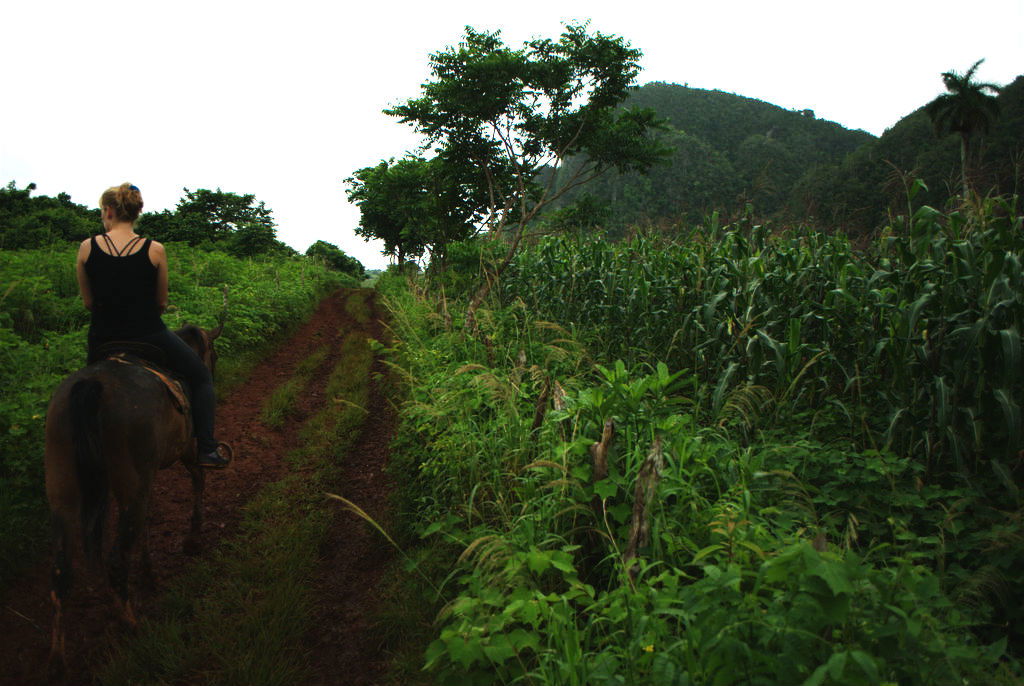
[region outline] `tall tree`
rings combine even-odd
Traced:
[[[432,148],[448,169],[459,169],[460,185],[467,189],[463,206],[481,203],[464,214],[480,217],[479,226],[508,241],[504,257],[485,278],[470,302],[466,319],[468,328],[475,328],[474,314],[494,283],[514,257],[531,221],[546,205],[610,168],[644,171],[666,152],[649,132],[657,125],[653,111],[619,108],[633,86],[642,53],[619,37],[588,33],[586,25],[568,25],[558,40],[536,39],[515,50],[505,45],[498,33],[479,32],[467,26],[463,42],[430,56],[432,79],[422,86],[422,96],[385,111],[409,124],[426,137],[424,148]],[[585,160],[568,174],[558,173],[563,161],[573,156]]]
[[[975,73],[984,60],[977,61],[962,75],[954,71],[944,72],[941,77],[948,92],[941,95],[927,105],[926,110],[938,134],[958,133],[961,141],[961,176],[962,190],[965,196],[969,190],[968,169],[973,140],[977,134],[986,134],[999,115],[999,105],[996,97],[1002,88],[995,84],[974,81]]]
[[[433,219],[432,204],[429,194],[429,165],[423,157],[409,156],[398,161],[393,160],[383,161],[376,165],[357,170],[346,182],[348,199],[359,207],[361,214],[360,223],[354,232],[367,240],[378,239],[384,242],[383,254],[396,257],[400,264],[408,257],[418,257],[423,254],[429,242],[425,224]]]
[[[167,210],[157,213],[145,213],[140,218],[138,226],[142,234],[161,241],[185,241],[194,246],[205,242],[214,243],[234,254],[245,256],[290,250],[276,239],[276,224],[270,210],[252,194],[239,194],[219,190],[198,189],[194,191],[184,188],[184,196],[173,211]]]
[[[349,255],[333,244],[318,240],[309,246],[306,252],[306,256],[320,261],[330,269],[350,274],[360,279],[365,278],[365,269],[361,262]]]
[[[455,163],[441,155],[429,160],[419,156],[410,155],[398,161],[391,160],[358,170],[346,181],[348,198],[361,209],[361,218],[356,233],[367,240],[379,239],[385,242],[384,254],[397,257],[400,263],[406,257],[418,257],[429,249],[432,259],[443,260],[448,243],[468,239],[478,232],[488,201],[484,186],[474,183],[477,173],[459,161]]]
[[[217,190],[199,189],[193,191],[183,188],[185,195],[178,203],[176,211],[189,236],[189,243],[198,242],[208,239],[214,242],[231,237],[242,227],[259,226],[273,237],[276,237],[276,226],[271,212],[262,201],[257,202],[253,194],[239,194]]]

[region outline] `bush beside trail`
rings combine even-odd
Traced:
[[[809,233],[775,234],[762,225],[707,226],[676,245],[667,239],[616,245],[588,239],[545,241],[519,256],[475,332],[459,329],[461,303],[411,274],[388,274],[380,281],[396,323],[395,359],[409,383],[391,463],[399,480],[408,555],[437,572],[437,602],[416,615],[437,617],[425,656],[429,674],[440,683],[734,684],[1013,683],[1020,679],[1021,601],[1014,579],[1021,563],[1019,472],[1021,385],[1015,371],[1021,323],[1021,218],[1011,202],[998,200],[946,214],[925,207],[897,222],[868,253],[857,253],[840,237]]]

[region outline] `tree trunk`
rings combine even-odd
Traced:
[[[968,144],[968,132],[961,132],[961,169],[962,191],[963,197],[966,201],[969,193],[969,189],[967,172],[969,147]]]
[[[505,256],[491,276],[484,272],[484,279],[468,305],[464,323],[466,329],[475,333],[477,328],[475,315],[476,311],[489,294],[494,284],[501,276],[516,254],[524,229],[521,224],[516,230]]]

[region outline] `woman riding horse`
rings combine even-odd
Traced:
[[[92,314],[89,336],[89,365],[67,377],[55,390],[47,412],[45,456],[46,487],[54,536],[54,560],[51,598],[54,610],[49,669],[56,676],[65,670],[63,605],[71,586],[71,553],[75,524],[80,522],[82,546],[88,560],[100,561],[108,500],[111,493],[119,506],[117,528],[108,562],[110,581],[127,624],[136,624],[127,584],[133,551],[140,548],[143,577],[152,578],[146,535],[146,516],[155,471],[181,461],[192,477],[193,509],[186,549],[196,548],[202,521],[203,468],[221,468],[228,464],[213,436],[214,391],[212,386],[213,344],[223,325],[210,332],[191,325],[172,333],[160,319],[168,298],[167,261],[163,245],[136,235],[133,228],[143,206],[139,189],[127,183],[104,192],[100,203],[105,234],[82,241],[76,268],[83,301]],[[145,343],[163,350],[170,368],[182,374],[193,390],[191,423],[162,380],[150,369],[97,355],[99,346],[114,341]]]
[[[168,270],[166,253],[162,244],[135,234],[134,225],[142,210],[143,202],[139,189],[128,182],[106,190],[99,199],[105,233],[85,240],[80,245],[77,258],[77,275],[84,306],[92,312],[88,338],[90,363],[99,346],[112,341],[128,341],[150,344],[162,350],[166,357],[168,367],[183,376],[192,391],[192,418],[198,446],[198,463],[205,468],[223,468],[230,462],[220,452],[214,436],[215,398],[211,371],[182,339],[167,329],[160,316],[168,304]]]

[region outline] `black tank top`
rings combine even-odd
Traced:
[[[91,240],[91,252],[84,265],[92,293],[93,301],[89,338],[97,344],[114,340],[128,340],[157,332],[166,328],[161,318],[156,296],[157,268],[150,260],[148,255],[151,239],[145,239],[142,248],[131,254],[131,250],[143,239],[136,237],[117,254],[109,254],[100,249],[95,236]],[[113,243],[107,239],[107,244],[113,252]]]

